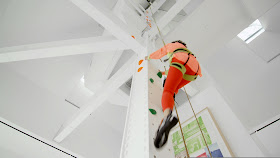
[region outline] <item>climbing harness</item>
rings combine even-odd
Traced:
[[[183,79],[189,81],[194,81],[196,80],[198,75],[197,75],[199,68],[198,66],[198,69],[195,75],[193,75],[185,74],[186,70],[185,65],[182,64],[177,62],[172,62],[171,64],[170,62],[170,67],[174,67],[180,71],[181,71],[183,75]],[[168,70],[166,70],[165,73],[165,75],[168,75]]]
[[[186,48],[179,48],[175,50],[174,51],[167,54],[168,55],[168,59],[167,59],[163,61],[165,62],[169,60],[170,64],[172,62],[173,56],[175,53],[183,52],[184,53],[188,53],[188,55],[192,55],[196,58],[192,52]],[[189,56],[187,60],[184,65],[186,65],[188,61],[190,56]]]
[[[181,67],[180,71],[184,74],[186,71],[185,65],[186,65],[189,59],[190,55],[193,55],[193,53],[187,49],[185,48],[181,48],[177,49],[170,54],[168,60],[171,61],[172,61],[173,55],[178,52],[184,52],[189,54],[188,58],[184,65],[179,63],[174,62],[169,65],[172,66],[176,68]],[[210,156],[212,158],[212,155],[208,146],[207,142],[203,133],[196,115],[190,100],[186,90],[184,87],[184,90],[189,102],[197,124],[201,133],[206,146]],[[182,129],[180,120],[177,109],[176,104],[175,106],[176,116],[177,114],[180,129],[183,140],[187,155],[188,158],[190,157],[187,147]],[[153,13],[151,7],[152,5],[150,1],[148,0],[147,0],[150,4],[150,6],[151,16],[157,28],[159,33],[159,37],[160,37],[164,46],[166,45],[163,38],[160,30],[157,24],[155,19],[153,17]],[[199,65],[198,63],[198,68],[196,74],[194,75],[188,75],[186,80],[193,81],[197,78],[197,74],[199,70]],[[178,107],[178,103],[174,100]],[[163,64],[162,60],[160,58],[161,63]],[[167,72],[165,67],[164,65],[165,72]],[[183,78],[185,79],[184,76]]]
[[[198,75],[197,75],[199,68],[197,70],[196,74],[194,75],[185,74],[186,70],[185,66],[188,62],[190,58],[191,55],[195,57],[196,58],[192,52],[186,48],[179,48],[168,54],[169,58],[164,61],[165,62],[169,60],[170,66],[174,67],[181,71],[183,75],[183,79],[187,80],[188,81],[192,81],[196,80]],[[186,53],[188,54],[188,58],[184,64],[183,64],[176,62],[172,62],[172,61],[174,54],[178,53],[181,52]],[[168,71],[166,71],[166,76],[168,73]],[[198,65],[199,67],[199,64]]]

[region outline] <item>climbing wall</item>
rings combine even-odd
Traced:
[[[148,77],[149,81],[148,86],[148,98],[149,106],[148,104],[149,109],[152,109],[156,111],[156,114],[152,114],[152,112],[149,112],[149,150],[150,158],[174,158],[174,151],[172,145],[172,139],[170,136],[166,145],[160,149],[156,149],[153,142],[155,135],[156,132],[160,122],[163,117],[163,114],[161,106],[161,100],[163,88],[162,85],[162,78],[164,77],[161,78],[157,75],[158,71],[153,65],[149,63],[148,66]]]

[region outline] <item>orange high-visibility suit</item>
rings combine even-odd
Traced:
[[[199,63],[194,55],[183,51],[181,52],[177,50],[178,49],[183,48],[181,49],[186,49],[186,47],[182,44],[177,42],[175,43],[170,43],[158,50],[148,56],[148,60],[151,59],[159,59],[174,52],[176,50],[176,53],[173,54],[173,59],[171,55],[170,60],[171,64],[167,76],[164,87],[162,98],[162,107],[164,112],[166,110],[165,109],[169,108],[173,111],[174,102],[173,95],[178,93],[178,90],[187,84],[191,82],[188,77],[184,77],[187,76],[195,76],[194,80],[195,80],[197,75],[202,76],[201,71],[201,69]]]

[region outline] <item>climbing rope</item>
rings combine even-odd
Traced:
[[[184,88],[184,92],[186,93],[188,100],[190,104],[190,106],[192,110],[197,123],[201,133],[203,137],[205,143],[208,151],[211,157],[212,157],[212,155],[207,144],[207,142],[204,135],[200,126],[196,115],[190,100],[185,88],[186,87],[182,87]]]
[[[184,145],[186,150],[187,156],[188,158],[190,157],[187,147],[184,136],[182,129],[180,119],[177,111],[176,104],[175,106],[176,116],[177,114],[180,129],[183,140]],[[165,44],[166,45],[164,41],[160,30],[154,18],[153,17],[153,13],[151,7],[152,6],[150,2],[149,0],[150,6],[151,16],[158,30],[159,34],[160,37],[165,48]],[[163,64],[162,60],[160,58],[161,63]],[[166,67],[164,66],[165,71],[166,71]],[[174,100],[175,102],[175,99]]]
[[[175,104],[175,108],[176,114],[178,118],[179,125],[183,140],[184,145],[186,150],[187,156],[189,158],[190,157],[187,147],[185,140],[185,139],[182,129],[179,117],[176,106]],[[178,107],[178,103],[175,101],[175,97],[174,100],[176,103]]]
[[[201,133],[206,146],[210,156],[212,158],[212,155],[209,148],[206,140],[201,128],[199,124],[199,122],[196,115],[190,100],[186,90],[185,91],[185,87],[184,86],[184,90],[188,99],[191,108],[193,113],[198,126]],[[176,114],[178,118],[179,125],[183,140],[187,155],[187,157],[190,157],[187,147],[184,136],[182,129],[180,120],[176,106],[175,104],[175,108]],[[153,16],[152,7],[151,9],[152,5],[151,2],[148,0],[148,1],[150,5],[151,16],[157,28],[159,33],[159,37],[160,37],[165,48],[166,43],[165,45],[165,43],[163,37],[159,28],[154,17]],[[175,100],[175,99],[174,100],[177,104],[178,107],[178,103]],[[164,65],[161,59],[160,60],[163,65]],[[165,71],[166,71],[165,65],[164,67]]]

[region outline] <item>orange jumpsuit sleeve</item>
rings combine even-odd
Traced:
[[[159,59],[163,57],[168,54],[169,51],[172,46],[173,43],[169,43],[167,44],[163,47],[149,55],[148,58],[149,59]]]

